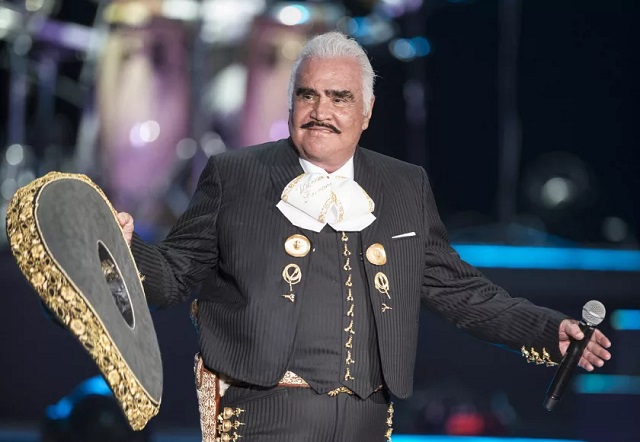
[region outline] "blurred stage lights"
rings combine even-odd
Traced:
[[[604,219],[602,227],[602,233],[605,238],[609,241],[614,242],[621,242],[625,240],[629,237],[629,229],[628,225],[625,221],[620,218],[616,217],[608,217]]]
[[[563,177],[552,177],[543,184],[541,191],[540,200],[545,207],[551,209],[568,204],[575,198],[576,190],[576,185],[570,179]]]
[[[13,144],[7,148],[6,155],[5,153],[5,158],[8,164],[12,166],[16,166],[20,164],[24,159],[25,155],[24,154],[24,149],[22,145],[18,144]]]
[[[378,3],[380,7],[383,12],[391,17],[397,18],[405,14],[416,11],[422,6],[424,0],[382,0]]]
[[[619,250],[601,249],[524,246],[487,245],[473,244],[452,244],[453,248],[457,251],[462,259],[477,267],[490,268],[531,269],[563,270],[640,272],[640,251],[634,250]]]
[[[130,132],[130,140],[131,144],[135,147],[142,147],[157,140],[160,134],[160,126],[155,120],[149,120],[142,123],[138,123],[134,125]]]
[[[216,132],[212,131],[209,131],[202,135],[200,140],[200,144],[206,156],[209,157],[223,152],[227,149],[225,144],[220,135]]]
[[[431,46],[428,40],[424,37],[413,37],[415,38],[408,39],[400,38],[392,40],[389,44],[389,49],[392,55],[398,59],[406,62],[414,60],[413,59],[427,56],[431,51]]]
[[[371,45],[386,42],[395,35],[394,25],[392,21],[376,15],[356,17],[342,17],[338,22],[337,26],[338,30],[345,34],[350,35],[364,45]]]
[[[21,15],[17,12],[11,9],[0,4],[0,39],[5,37],[8,33],[14,29],[18,29],[21,25]]]
[[[176,149],[176,154],[179,159],[184,160],[188,160],[194,157],[197,152],[198,148],[197,142],[193,139],[189,138],[185,138],[178,142]]]
[[[613,394],[636,395],[640,395],[640,376],[618,375],[597,374],[577,375],[574,385],[574,392],[582,394]]]
[[[263,12],[266,7],[266,0],[204,0],[200,8],[203,23],[200,34],[201,39],[206,43],[231,43],[243,40],[249,31],[254,18]]]
[[[611,315],[611,319],[610,319],[612,328],[619,330],[640,330],[640,310],[615,310]]]
[[[393,442],[585,442],[585,441],[561,439],[518,438],[504,437],[465,436],[442,436],[434,435],[430,436],[414,435],[399,435],[393,434]]]
[[[303,24],[309,21],[311,15],[308,8],[300,4],[283,5],[279,10],[273,11],[279,21],[283,24],[290,26],[293,26]]]
[[[13,196],[18,189],[18,184],[16,180],[12,178],[6,178],[0,185],[0,193],[3,199],[9,201]]]

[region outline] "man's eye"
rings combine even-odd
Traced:
[[[309,101],[313,99],[315,97],[311,94],[304,94],[303,93],[302,98],[305,100]]]

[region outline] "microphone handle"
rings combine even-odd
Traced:
[[[552,411],[560,400],[574,370],[578,364],[583,353],[596,328],[584,323],[580,321],[579,325],[584,335],[583,340],[572,340],[572,341],[547,391],[546,397],[543,405],[546,410]]]

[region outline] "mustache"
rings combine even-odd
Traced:
[[[318,122],[314,121],[310,121],[300,126],[300,128],[305,129],[313,127],[321,127],[330,129],[332,131],[337,134],[341,134],[340,130],[334,126],[327,123]]]

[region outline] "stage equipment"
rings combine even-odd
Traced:
[[[13,254],[22,272],[50,311],[80,342],[93,359],[107,381],[132,428],[139,431],[158,413],[162,394],[162,362],[155,332],[139,275],[134,260],[120,228],[116,213],[100,188],[84,175],[52,172],[19,189],[11,200],[7,214],[7,232]]]

